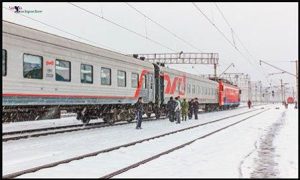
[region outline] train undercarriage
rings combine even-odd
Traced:
[[[120,121],[125,121],[132,122],[135,118],[135,109],[133,105],[129,104],[108,104],[106,105],[86,105],[52,106],[3,106],[2,115],[2,123],[8,122],[27,121],[34,120],[55,119],[59,119],[61,116],[61,111],[68,113],[76,113],[76,119],[80,120],[84,123],[88,123],[91,119],[95,119],[102,118],[104,122],[111,124]],[[151,102],[144,105],[144,115],[145,113],[149,119],[154,112],[156,118],[160,117],[162,113],[159,107]]]
[[[2,115],[2,123],[8,122],[25,121],[36,120],[53,119],[57,119],[61,118],[61,111],[64,111],[68,113],[76,113],[76,119],[81,121],[84,123],[89,123],[90,120],[95,119],[102,118],[105,123],[113,124],[116,122],[123,121],[132,122],[135,118],[135,109],[133,105],[129,104],[108,104],[106,105],[85,105],[53,106],[3,106]],[[150,102],[151,103],[144,104],[144,115],[145,113],[149,119],[153,113],[157,119],[162,116],[166,115],[166,106],[164,105],[158,106],[154,103]],[[218,106],[218,104],[200,104],[200,109],[206,112],[225,110],[234,108],[239,105],[227,106]]]

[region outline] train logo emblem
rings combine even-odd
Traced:
[[[46,63],[46,65],[54,65],[54,61],[52,60],[47,60]]]

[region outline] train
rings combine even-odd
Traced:
[[[288,105],[289,104],[293,104],[295,102],[293,97],[288,97],[287,100]]]
[[[188,73],[165,67],[161,64],[147,62],[135,56],[122,54],[87,44],[24,26],[3,20],[2,25],[3,29],[2,34],[3,41],[2,54],[2,78],[3,82],[2,95],[2,122],[60,118],[60,111],[75,112],[78,119],[86,123],[95,118],[102,118],[106,122],[111,124],[120,121],[132,121],[135,117],[133,105],[139,97],[143,97],[145,114],[149,117],[154,113],[157,119],[166,113],[166,105],[169,98],[179,96],[188,100],[198,98],[201,110],[212,111],[233,108],[239,106],[241,90],[235,85],[223,79],[213,78],[209,79]]]

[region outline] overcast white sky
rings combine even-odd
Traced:
[[[248,61],[236,51],[193,5],[192,3],[129,3],[157,22],[164,26],[193,45],[197,47],[196,49],[187,45],[136,12],[125,3],[73,3],[126,27],[149,37],[161,43],[178,52],[200,52],[209,52],[219,53],[219,60],[218,73],[221,73],[231,63],[235,63],[235,68],[231,68],[226,72],[239,73],[248,73],[254,81],[262,80],[264,84],[267,84],[267,79],[274,85],[279,85],[281,78],[292,85],[295,85],[295,77],[288,75],[274,75],[266,78],[267,73],[280,72],[265,65],[259,66],[259,59],[265,60],[294,74],[295,74],[295,63],[281,61],[295,61],[298,57],[298,3],[219,3],[217,4],[224,14],[233,29],[248,50],[252,55],[251,57],[235,37],[236,46],[248,59]],[[97,43],[91,43],[49,27],[24,17],[15,13],[11,10],[3,9],[3,19],[12,22],[55,34],[101,47],[104,45],[126,54],[138,53],[171,52],[170,50],[153,43],[134,34],[124,30],[77,8],[68,3],[17,3],[3,3],[3,6],[7,8],[17,5],[22,7],[22,10],[42,10],[41,13],[22,14],[56,27]],[[231,31],[227,25],[216,7],[215,3],[197,3],[198,7],[207,15],[230,40],[232,40]],[[195,74],[213,74],[213,65],[170,65],[170,67]],[[253,63],[248,63],[249,59]]]

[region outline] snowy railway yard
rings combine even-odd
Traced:
[[[299,177],[298,168],[299,132],[298,125],[299,104],[298,97],[298,7],[296,3],[226,3],[218,2],[197,3],[193,2],[177,3],[89,2],[37,3],[3,2],[2,37],[2,179],[27,178],[233,178],[295,178]]]
[[[142,130],[136,130],[134,122],[117,126],[107,126],[103,128],[94,128],[81,131],[74,131],[3,142],[3,178],[35,178],[82,177],[97,178],[101,177],[108,178],[135,177],[232,177],[239,178],[244,177],[248,178],[263,177],[298,177],[298,111],[291,106],[287,110],[280,104],[259,105],[250,109],[243,107],[231,110],[199,114],[199,119],[183,121],[179,124],[172,123],[166,119],[162,119],[155,121],[143,121]],[[23,122],[3,124],[3,133],[37,128],[47,128],[57,126],[63,126],[79,124],[75,117],[69,117],[56,120],[35,121],[36,125]],[[96,120],[89,123],[101,123],[101,120]]]

